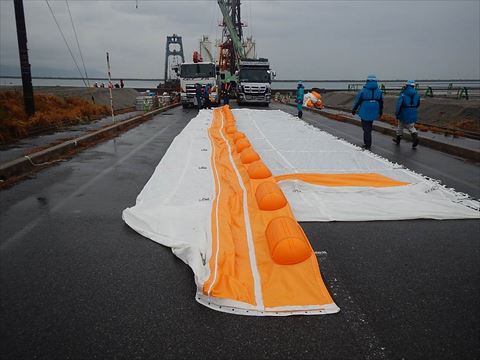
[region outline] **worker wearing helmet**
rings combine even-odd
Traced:
[[[202,93],[202,87],[200,83],[196,83],[195,86],[195,99],[196,105],[198,109],[199,110],[203,108]]]
[[[211,94],[211,85],[207,83],[208,84],[205,84],[203,96],[204,96],[204,108],[209,109],[211,109],[210,92]]]
[[[377,79],[375,75],[368,75],[367,80],[363,88],[356,96],[352,110],[352,114],[355,115],[358,109],[359,117],[360,115],[363,131],[363,137],[364,143],[363,148],[367,150],[371,149],[372,139],[371,135],[373,126],[373,121],[380,119],[383,113],[383,93],[378,87]]]
[[[303,106],[304,94],[304,87],[302,82],[300,80],[297,85],[296,99],[295,101],[297,105],[298,115],[299,118],[301,119],[303,115],[302,106]]]
[[[403,133],[403,129],[406,128],[411,134],[413,143],[411,147],[415,148],[418,144],[418,133],[414,126],[414,125],[417,120],[417,110],[420,104],[420,97],[415,88],[415,80],[408,80],[404,88],[400,94],[397,101],[395,114],[398,121],[398,127],[396,133],[396,137],[392,140],[398,145],[400,144]]]

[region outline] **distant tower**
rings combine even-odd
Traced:
[[[212,43],[209,39],[207,35],[203,35],[202,39],[200,40],[199,49],[200,55],[203,59],[203,61],[208,62],[215,62],[214,57],[212,51]]]
[[[171,79],[171,70],[170,66],[176,61],[180,58],[182,64],[184,61],[184,54],[183,50],[182,37],[175,34],[171,36],[167,36],[165,56],[165,67],[164,80],[166,81]],[[177,43],[179,46],[179,50],[171,49],[171,45],[176,45]],[[172,58],[172,62],[169,62],[170,58]],[[178,62],[175,63],[178,64]]]

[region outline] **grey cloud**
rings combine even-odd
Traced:
[[[363,78],[367,73],[374,72],[381,78],[480,78],[480,2],[475,1],[242,1],[242,18],[248,25],[244,33],[253,35],[256,42],[258,56],[269,57],[280,78],[308,79]],[[165,36],[175,33],[183,36],[186,57],[190,58],[202,34],[208,34],[212,40],[220,36],[219,20],[221,16],[216,1],[139,1],[139,9],[135,9],[135,1],[77,1],[69,0],[69,4],[74,18],[88,69],[91,75],[106,74],[105,51],[111,51],[113,76],[124,77],[163,77]],[[44,1],[25,1],[32,72],[38,75],[77,75],[76,71]],[[19,67],[12,2],[0,1],[0,68],[2,74]],[[51,1],[52,6],[76,54],[74,39],[64,1]]]

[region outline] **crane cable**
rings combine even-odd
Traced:
[[[63,32],[59,24],[51,7],[48,1],[49,0],[45,0],[46,3],[51,13],[56,24],[68,50],[73,60],[80,75],[85,86],[86,87],[88,87],[86,82],[80,69],[70,48]]]
[[[88,75],[85,64],[82,52],[80,47],[78,38],[76,30],[71,13],[69,6],[68,0],[65,0],[67,7],[69,15],[74,33],[78,50],[79,52],[85,74],[86,79],[88,84],[88,87],[90,87],[90,84]]]

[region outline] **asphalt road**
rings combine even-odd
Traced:
[[[480,357],[480,248],[479,244],[480,220],[437,221],[433,220],[302,224],[315,250],[320,251],[319,259],[323,277],[341,311],[335,315],[276,318],[245,317],[216,312],[197,303],[194,298],[195,286],[191,271],[166,248],[140,236],[122,222],[121,211],[132,204],[174,138],[194,115],[195,111],[176,108],[114,139],[82,152],[72,160],[49,168],[7,190],[0,192],[1,208],[0,218],[1,358],[89,359],[206,358],[399,359],[475,359]],[[441,179],[446,184],[479,197],[479,166],[421,147],[413,152],[409,146],[394,147],[388,137],[374,133],[374,151],[426,175]],[[358,127],[325,119],[315,114],[305,113],[306,120],[352,142],[360,143],[361,133]]]

